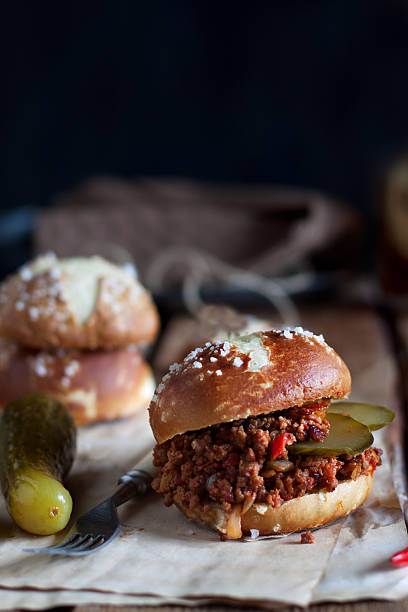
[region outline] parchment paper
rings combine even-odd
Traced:
[[[90,603],[131,604],[181,603],[191,605],[213,601],[232,601],[257,605],[296,604],[301,606],[320,601],[347,601],[366,598],[397,599],[408,595],[408,568],[393,569],[387,560],[395,551],[408,546],[408,540],[397,497],[393,485],[387,449],[390,434],[382,429],[375,442],[385,449],[384,464],[376,472],[374,489],[367,503],[351,516],[314,532],[315,545],[301,545],[299,533],[283,539],[221,542],[216,534],[189,521],[175,508],[165,508],[160,497],[152,492],[141,501],[128,503],[119,511],[124,526],[121,536],[103,550],[87,557],[73,559],[32,555],[21,551],[25,546],[54,544],[61,536],[41,538],[27,535],[13,525],[2,502],[0,510],[0,609],[19,607],[35,608]],[[110,494],[118,477],[143,457],[153,443],[145,413],[135,419],[85,428],[80,431],[78,456],[68,484],[75,501],[75,515],[79,515]],[[353,398],[393,406],[394,365],[384,350],[378,345],[375,353],[367,353],[353,379]]]

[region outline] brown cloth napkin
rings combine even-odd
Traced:
[[[40,213],[34,234],[35,252],[55,251],[59,256],[98,253],[117,260],[132,259],[145,282],[148,269],[158,254],[172,247],[188,248],[207,253],[228,264],[266,275],[282,274],[310,262],[310,258],[324,258],[325,266],[343,264],[355,250],[359,242],[359,220],[357,215],[344,204],[315,191],[267,186],[216,185],[178,180],[122,180],[111,178],[95,178],[85,182],[71,192],[55,196],[51,207]],[[182,271],[173,270],[173,281],[177,282]]]

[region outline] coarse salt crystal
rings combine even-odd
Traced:
[[[259,530],[255,529],[250,529],[250,535],[251,539],[256,539],[259,535]]]
[[[222,370],[218,369],[219,370],[215,370],[217,371],[215,372],[217,376],[221,376],[222,374]]]
[[[44,364],[40,362],[38,362],[34,364],[34,370],[36,374],[40,377],[45,377],[47,374],[47,370]]]
[[[317,335],[312,332],[308,330],[303,329],[301,326],[296,326],[293,331],[296,333],[315,340],[321,344],[326,344],[324,338],[322,334],[318,335]]]
[[[185,357],[184,361],[189,361],[197,357],[198,354],[203,351],[203,348],[198,347],[192,351]]]
[[[179,363],[175,362],[169,366],[169,372],[176,372],[180,370],[182,366]]]
[[[197,361],[196,360],[193,364],[193,366],[194,368],[198,368],[199,369],[203,367],[201,362]]]
[[[58,311],[58,310],[54,312],[54,314],[55,320],[60,322],[65,321],[68,319],[68,313],[63,311]],[[50,314],[52,313],[47,313]]]
[[[102,292],[101,291],[100,299],[108,304],[112,303],[114,299],[112,295],[104,288]]]
[[[256,504],[255,507],[255,509],[258,514],[262,514],[262,515],[266,513],[267,509],[267,505],[265,504]]]
[[[61,269],[57,267],[55,268],[51,268],[50,273],[49,273],[51,278],[55,280],[61,278]]]
[[[229,353],[231,348],[231,344],[230,343],[226,341],[226,343],[225,341],[220,349],[220,355],[224,357],[225,356]]]
[[[294,334],[297,334],[302,336],[308,341],[314,340],[319,343],[326,345],[325,339],[322,334],[317,335],[310,331],[304,329],[300,325],[295,327],[288,327],[284,329],[274,329],[273,331],[282,335],[288,339],[292,339]]]
[[[46,259],[52,260],[56,260],[56,253],[53,251],[49,251],[39,256],[35,261],[42,260],[48,260]]]
[[[38,320],[40,312],[38,307],[33,306],[29,308],[29,317],[34,321]]]
[[[210,361],[212,362],[216,362],[217,360],[217,358],[215,357],[210,357]]]
[[[124,271],[129,274],[130,277],[133,278],[137,279],[138,277],[138,275],[136,267],[130,262],[126,262],[121,266]]]
[[[160,383],[159,384],[156,390],[156,391],[158,394],[162,392],[161,391],[165,388],[165,386],[162,382]]]
[[[241,358],[237,357],[235,357],[233,361],[233,365],[236,367],[240,367],[243,363],[243,360]]]
[[[21,311],[24,310],[25,306],[24,302],[23,302],[20,300],[16,302],[15,307],[17,311]]]
[[[75,375],[79,370],[80,366],[78,361],[74,360],[72,360],[64,369],[64,373],[67,377],[71,377]]]
[[[157,402],[158,396],[155,394],[153,394],[152,398],[152,402]]]
[[[48,295],[51,297],[57,297],[59,293],[60,289],[60,288],[58,284],[55,284],[49,288]]]
[[[280,524],[278,523],[273,527],[273,531],[275,532],[279,531],[280,527]]]
[[[31,270],[29,268],[25,267],[20,270],[20,277],[25,281],[29,281],[33,278],[33,274]]]

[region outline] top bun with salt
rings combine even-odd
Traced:
[[[52,253],[37,258],[6,279],[0,288],[0,336],[32,348],[49,348],[104,349],[151,342],[157,333],[159,322],[157,311],[149,293],[136,279],[133,271],[113,264],[98,256],[59,259]]]
[[[351,384],[350,372],[340,356],[325,342],[324,338],[300,327],[294,329],[274,330],[253,333],[243,336],[232,336],[226,341],[207,343],[204,347],[196,349],[186,356],[183,362],[173,364],[156,389],[150,405],[150,422],[156,441],[160,444],[176,435],[205,428],[217,424],[287,409],[323,399],[340,399],[349,393]]]

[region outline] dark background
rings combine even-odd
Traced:
[[[124,176],[183,176],[210,180],[270,183],[315,187],[346,200],[365,214],[370,225],[373,219],[379,178],[390,159],[408,146],[408,2],[388,0],[260,1],[242,2],[163,0],[143,2],[135,0],[87,1],[78,2],[16,1],[2,9],[3,69],[1,105],[2,140],[0,172],[1,206],[3,210],[28,204],[47,205],[53,193],[70,189],[87,176],[101,174]]]

